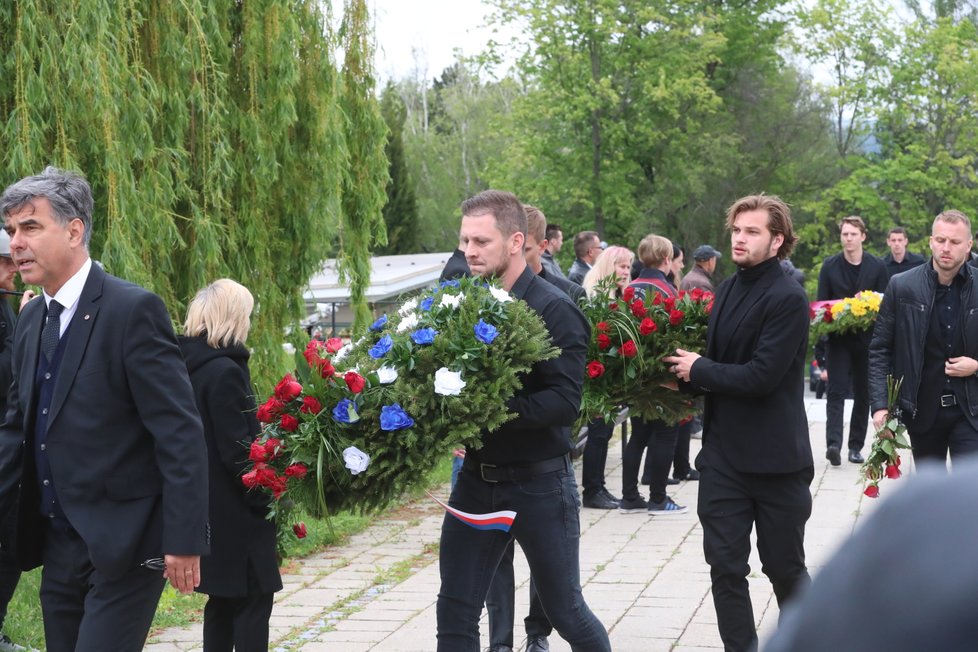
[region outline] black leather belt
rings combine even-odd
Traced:
[[[945,394],[940,397],[940,403],[941,407],[949,407],[957,405],[956,395],[952,394]]]
[[[476,468],[474,463],[467,465],[485,481],[492,483],[521,481],[542,474],[560,470],[568,467],[570,463],[568,455],[566,454],[561,456],[527,464],[511,465],[497,465],[481,463]]]

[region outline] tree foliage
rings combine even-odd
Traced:
[[[256,378],[268,379],[276,373],[285,326],[301,314],[301,290],[332,249],[340,212],[341,176],[350,154],[358,162],[383,147],[383,130],[357,129],[358,120],[369,119],[369,101],[361,114],[350,110],[356,89],[368,89],[369,65],[348,65],[343,86],[347,103],[344,124],[338,96],[341,85],[333,52],[337,44],[325,5],[312,0],[187,0],[175,2],[93,0],[66,4],[49,0],[22,0],[0,4],[0,142],[6,184],[51,164],[82,171],[94,187],[96,210],[91,252],[112,273],[159,292],[178,323],[188,300],[199,287],[221,276],[233,277],[251,288],[258,302],[249,344],[255,349]],[[372,209],[379,219],[385,178],[371,163],[355,167],[361,178],[346,187],[345,203],[361,220],[343,230],[347,242],[356,240],[355,230],[374,228],[367,215]],[[351,46],[364,42],[368,26],[362,16],[347,32]]]
[[[378,249],[378,253],[387,254],[409,254],[418,251],[420,236],[418,229],[418,209],[414,185],[408,171],[406,159],[403,135],[406,112],[404,104],[393,82],[387,82],[381,97],[381,111],[389,131],[385,151],[389,164],[390,180],[386,189],[387,199],[383,212],[388,242],[386,246]]]

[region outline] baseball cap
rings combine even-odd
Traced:
[[[4,230],[0,228],[0,256],[11,257],[10,238],[8,233]]]
[[[709,245],[704,244],[696,248],[693,254],[694,261],[705,261],[714,258],[722,258],[722,253]]]

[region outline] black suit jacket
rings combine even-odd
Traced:
[[[858,274],[855,288],[847,287],[843,267],[846,263],[843,254],[837,254],[829,257],[824,261],[820,271],[817,297],[817,301],[840,299],[852,296],[858,292],[866,290],[873,290],[881,293],[885,291],[889,280],[889,275],[882,260],[864,251]]]
[[[73,316],[49,411],[46,436],[48,457],[59,501],[70,523],[86,543],[93,566],[111,580],[149,558],[169,554],[187,555],[204,554],[208,551],[206,447],[189,380],[166,309],[160,298],[144,289],[111,276],[93,264]],[[23,570],[41,565],[45,525],[39,511],[39,497],[34,456],[35,373],[38,359],[40,332],[46,313],[44,300],[30,301],[19,319],[14,338],[13,375],[4,425],[0,426],[0,505],[5,511],[17,497],[16,487],[21,483],[16,553]]]
[[[707,351],[691,367],[690,384],[693,389],[705,393],[704,428],[702,460],[707,466],[711,455],[721,455],[736,470],[749,473],[789,473],[813,466],[803,394],[803,380],[809,325],[807,296],[799,285],[784,274],[777,262],[767,261],[767,270],[754,282],[744,299],[735,324],[731,322],[730,309],[726,302],[737,275],[727,279],[720,285],[709,321]],[[722,347],[716,336],[717,323],[725,321],[724,328],[733,329],[728,345]]]

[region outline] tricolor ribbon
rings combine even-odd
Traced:
[[[432,499],[445,509],[448,513],[467,525],[474,528],[482,530],[497,530],[508,533],[516,516],[516,512],[509,510],[498,511],[485,514],[473,514],[461,511],[450,506],[437,498],[429,492],[426,492]]]

